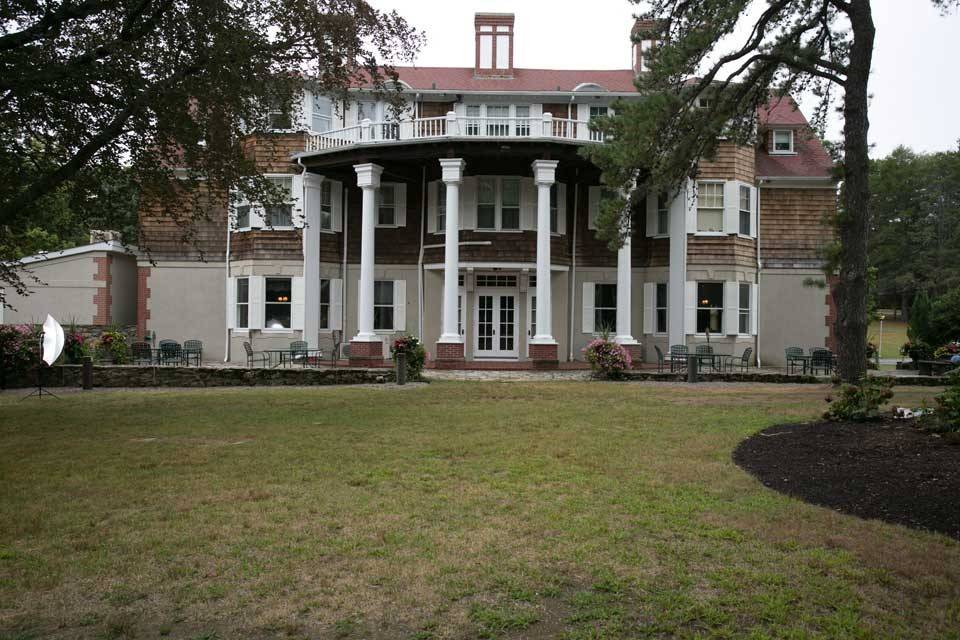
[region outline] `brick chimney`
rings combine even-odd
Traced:
[[[476,52],[475,59],[475,77],[513,77],[514,14],[498,13],[475,13],[475,22]]]
[[[637,18],[631,32],[633,69],[636,75],[649,71],[649,67],[652,51],[657,42],[653,37],[658,30],[657,20],[649,19],[641,19]]]

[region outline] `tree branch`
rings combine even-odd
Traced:
[[[107,7],[110,3],[99,0],[89,0],[76,6],[67,1],[55,11],[44,16],[34,24],[21,31],[0,36],[0,51],[7,51],[26,44],[43,37],[49,30],[70,20],[85,18]]]

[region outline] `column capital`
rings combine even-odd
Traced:
[[[461,158],[445,158],[439,160],[442,171],[442,181],[447,184],[458,184],[462,181],[463,173],[465,166],[465,161]]]
[[[554,160],[549,160],[539,159],[533,161],[532,166],[535,183],[539,186],[551,186],[555,181],[555,174],[558,161]]]
[[[353,166],[357,176],[357,185],[361,188],[376,188],[380,186],[380,177],[384,169],[382,166],[372,163],[358,164]]]

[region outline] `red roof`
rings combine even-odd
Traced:
[[[567,70],[514,68],[512,79],[475,77],[474,67],[395,67],[400,79],[415,90],[440,90],[448,92],[467,91],[554,92],[572,92],[578,85],[586,83],[596,84],[608,91],[617,93],[636,92],[633,70]]]
[[[809,127],[808,122],[791,96],[773,97],[770,102],[758,109],[758,115],[761,127],[779,126],[784,127]]]
[[[770,102],[758,109],[759,126],[765,142],[756,154],[756,175],[766,177],[813,178],[833,176],[833,161],[792,97],[785,96],[772,98]],[[769,130],[774,128],[788,128],[794,130],[794,146],[795,154],[770,154],[766,141]]]

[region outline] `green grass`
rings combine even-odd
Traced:
[[[882,347],[880,357],[882,358],[901,359],[900,348],[907,340],[907,323],[901,320],[884,320],[883,325],[883,332]],[[877,321],[870,324],[868,331],[868,339],[875,344],[880,345],[880,323]]]
[[[823,409],[824,386],[452,382],[402,388],[248,389],[70,394],[60,401],[19,401],[19,394],[0,396],[0,638],[569,638],[960,638],[960,543],[942,536],[842,515],[770,492],[731,462],[730,452],[742,438],[774,422],[812,418]],[[900,401],[913,405],[932,390],[900,390]]]

